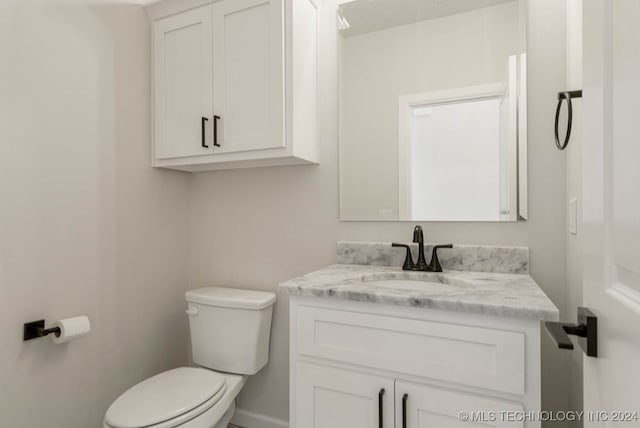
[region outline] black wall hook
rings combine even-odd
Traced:
[[[576,90],[572,91],[560,92],[558,94],[558,102],[556,110],[555,121],[555,139],[556,145],[559,150],[564,150],[567,146],[571,135],[572,123],[572,98],[582,98],[582,90]],[[562,104],[563,100],[567,100],[568,116],[567,130],[563,143],[560,142],[559,133],[559,118]]]
[[[60,327],[54,327],[47,329],[44,328],[45,324],[45,320],[39,320],[24,324],[23,337],[23,341],[26,341],[46,336],[50,334],[54,334],[58,337],[61,333]]]

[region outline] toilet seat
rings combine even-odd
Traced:
[[[134,386],[121,395],[109,408],[105,416],[105,426],[113,428],[173,428],[200,415],[215,405],[225,394],[227,390],[227,381],[226,377],[214,371],[200,368],[181,367],[158,374]]]

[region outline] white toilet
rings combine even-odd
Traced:
[[[181,367],[158,374],[134,386],[122,394],[106,411],[103,428],[227,428],[235,410],[235,398],[244,385],[248,375],[253,375],[267,364],[272,311],[276,296],[272,293],[237,289],[210,287],[186,292],[190,325],[193,360],[199,367]]]

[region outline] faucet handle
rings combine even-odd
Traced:
[[[453,244],[445,244],[443,245],[435,245],[433,248],[431,261],[428,266],[428,270],[434,272],[442,272],[442,268],[438,258],[437,251],[438,249],[443,248],[453,248]]]
[[[405,259],[403,265],[403,270],[412,270],[414,267],[414,263],[412,258],[411,249],[409,245],[397,243],[391,243],[392,247],[401,247],[406,249],[406,254]]]

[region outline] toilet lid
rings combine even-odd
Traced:
[[[125,392],[110,406],[105,416],[105,420],[110,426],[120,428],[139,428],[157,424],[177,417],[190,411],[208,401],[225,386],[226,378],[220,374],[213,371],[200,368],[182,367],[163,372],[144,381],[134,386]],[[212,405],[216,403],[208,403]]]

